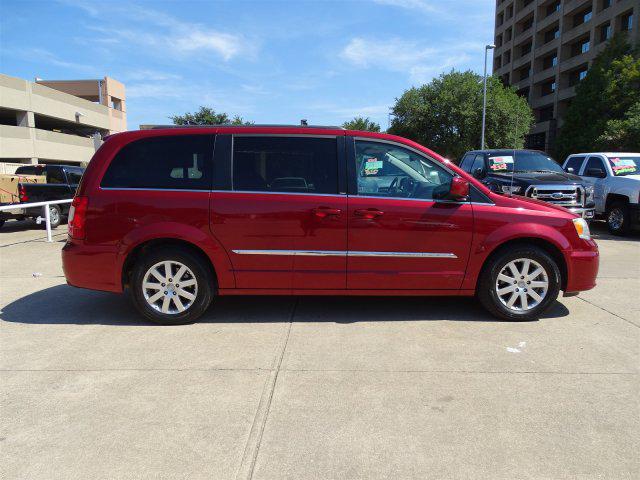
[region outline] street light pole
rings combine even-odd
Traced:
[[[485,138],[486,116],[487,92],[487,61],[488,51],[497,48],[492,44],[485,46],[484,65],[484,70],[483,101],[482,122],[481,145],[481,149],[485,149]]]

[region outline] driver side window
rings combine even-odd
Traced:
[[[447,195],[451,183],[452,175],[427,157],[418,154],[410,150],[396,145],[371,141],[356,140],[356,162],[357,190],[359,195],[401,198],[411,198],[431,200],[441,198]]]

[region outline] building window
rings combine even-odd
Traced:
[[[496,47],[501,47],[503,43],[503,38],[502,34],[501,34],[496,37]]]
[[[505,33],[505,41],[511,41],[512,37],[512,28],[508,28]]]
[[[504,53],[503,60],[503,64],[507,64],[511,62],[511,51],[507,51]]]
[[[592,8],[590,7],[586,9],[575,15],[574,14],[573,21],[573,26],[576,27],[590,21],[592,17]]]
[[[553,105],[549,105],[551,106],[544,107],[539,109],[537,113],[538,113],[538,122],[543,122],[551,120],[554,118],[554,109]]]
[[[500,13],[497,17],[497,26],[501,26],[504,22],[504,17],[502,13]]]
[[[549,80],[541,85],[541,96],[544,96],[552,94],[556,91],[556,84],[555,80]]]
[[[600,9],[598,10],[602,11],[612,6],[612,0],[600,0]]]
[[[543,69],[548,69],[557,66],[558,60],[557,54],[555,53],[554,53],[543,58]]]
[[[608,22],[599,27],[599,40],[600,42],[604,42],[611,38],[612,34],[612,29],[611,24]]]
[[[587,37],[587,39],[581,40],[575,43],[571,46],[571,56],[574,57],[578,55],[583,54],[588,52],[590,48],[590,41]]]
[[[621,17],[621,31],[631,31],[633,28],[633,12],[628,12]]]
[[[588,71],[588,67],[589,66],[585,65],[584,66],[578,69],[571,72],[570,71],[569,78],[569,86],[574,86],[576,85],[586,77]]]
[[[519,81],[525,80],[525,79],[529,78],[531,74],[531,70],[530,65],[528,65],[518,70],[519,76]]]
[[[529,18],[520,23],[521,33],[528,31],[533,25],[534,20],[533,16]]]
[[[544,34],[544,43],[547,43],[552,41],[555,39],[559,38],[560,34],[560,30],[558,26],[546,31]]]
[[[560,0],[556,0],[550,4],[546,7],[546,15],[547,17],[561,10],[561,2]]]
[[[513,5],[509,5],[506,10],[506,19],[510,19],[513,15]]]
[[[532,42],[530,41],[520,46],[520,55],[521,57],[526,55],[530,53],[532,49]]]

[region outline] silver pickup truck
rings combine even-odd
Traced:
[[[562,168],[569,173],[577,174],[594,186],[594,196],[596,211],[596,215],[605,218],[610,232],[617,235],[623,235],[640,226],[640,153],[600,152],[573,154],[567,157]]]

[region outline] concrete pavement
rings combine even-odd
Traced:
[[[0,479],[162,478],[267,479],[488,478],[496,479],[637,478],[640,474],[640,328],[638,300],[640,289],[640,236],[617,240],[595,228],[602,255],[599,286],[589,293],[560,301],[540,322],[512,323],[494,321],[472,299],[408,298],[221,298],[198,325],[159,327],[142,322],[124,297],[66,287],[58,259],[65,228],[58,228],[57,243],[47,244],[44,231],[8,223],[0,238]]]

